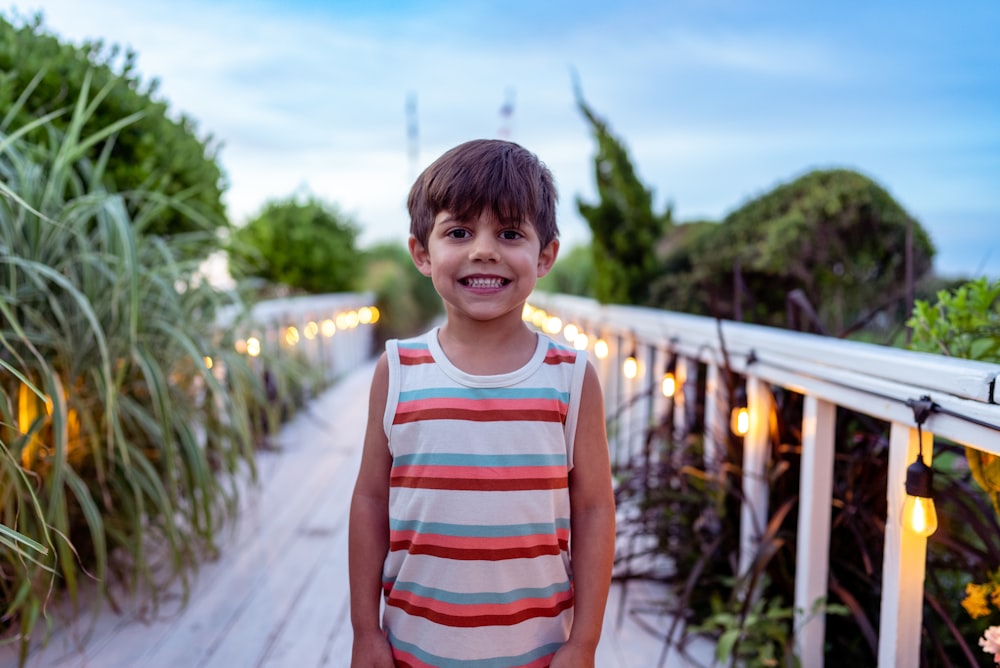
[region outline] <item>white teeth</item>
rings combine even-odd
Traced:
[[[475,277],[465,279],[464,282],[468,287],[477,288],[499,288],[504,284],[504,280],[500,278],[495,278]]]

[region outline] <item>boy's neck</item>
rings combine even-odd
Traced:
[[[519,319],[515,321],[480,323],[464,320],[449,320],[438,331],[439,344],[451,363],[462,371],[475,375],[497,375],[512,372],[524,366],[534,355],[537,345],[537,335]]]

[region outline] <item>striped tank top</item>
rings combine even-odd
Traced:
[[[478,376],[465,373],[450,363],[439,346],[436,329],[416,339],[388,342],[389,385],[384,425],[392,458],[389,506],[390,547],[383,568],[384,605],[383,625],[400,668],[544,668],[568,637],[573,615],[573,587],[569,554],[570,512],[568,481],[586,354],[560,345],[540,334],[533,358],[521,369],[501,375]]]

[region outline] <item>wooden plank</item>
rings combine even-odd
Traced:
[[[215,642],[207,642],[200,652],[195,652],[186,642],[175,642],[173,652],[163,653],[167,660],[160,660],[158,656],[151,657],[153,663],[166,666],[195,665],[208,668],[258,665],[267,654],[274,640],[286,629],[304,595],[315,585],[314,576],[320,564],[330,554],[346,544],[347,516],[343,491],[331,485],[331,493],[318,500],[311,517],[302,524],[287,543],[279,547],[279,558],[269,567],[259,574],[255,585],[232,621]],[[192,656],[203,657],[196,664],[187,660]],[[301,629],[292,627],[291,632],[299,634]]]
[[[836,406],[808,394],[805,399],[802,429],[802,450],[800,484],[800,499],[797,532],[797,550],[795,576],[795,639],[798,655],[803,665],[812,668],[824,668],[825,612],[812,613],[817,599],[826,599],[828,594],[829,564],[829,539],[831,520],[832,483],[835,450]]]
[[[878,654],[878,667],[919,666],[927,539],[903,528],[901,518],[905,492],[904,486],[907,467],[915,461],[921,442],[925,464],[931,466],[933,450],[933,434],[923,431],[923,441],[918,441],[918,432],[907,425],[893,422],[890,429],[889,468],[887,479],[887,511],[883,565]]]
[[[295,666],[319,665],[331,628],[331,609],[345,608],[349,597],[347,570],[347,540],[349,495],[360,458],[360,446],[331,480],[323,499],[318,499],[316,509],[304,522],[277,568],[283,575],[281,589],[269,600],[258,597],[240,617],[236,629],[229,633],[204,667],[228,668],[235,665],[265,665],[271,655],[292,654],[291,659],[283,658],[276,665]],[[268,631],[266,643],[260,645],[257,661],[251,661],[246,638],[251,635],[255,624],[261,626],[261,635]],[[280,612],[283,593],[294,590],[296,594],[288,601],[284,613]],[[293,558],[304,565],[297,574]]]
[[[749,572],[754,560],[757,556],[761,538],[769,522],[769,486],[767,474],[767,466],[771,451],[770,434],[770,418],[773,402],[769,389],[757,378],[751,377],[747,380],[748,405],[750,416],[749,432],[744,436],[742,474],[742,486],[743,500],[741,505],[740,530],[739,575],[744,576]]]
[[[282,668],[288,666],[302,667],[323,665],[333,638],[351,640],[351,632],[348,615],[349,587],[347,556],[347,524],[345,520],[336,535],[320,551],[320,558],[314,569],[310,572],[306,586],[300,591],[296,603],[287,618],[287,623],[281,627],[260,664],[261,668]],[[213,661],[214,665],[226,668],[231,664]],[[346,653],[351,652],[351,643],[346,641]],[[343,662],[345,654],[332,654]]]

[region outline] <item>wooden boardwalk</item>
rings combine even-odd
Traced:
[[[88,609],[68,621],[57,611],[51,613],[56,630],[46,646],[33,648],[27,664],[28,668],[251,668],[349,667],[351,640],[348,605],[347,526],[349,500],[359,460],[367,406],[368,386],[373,366],[369,364],[341,379],[283,428],[277,440],[278,450],[259,453],[260,484],[244,493],[241,515],[223,541],[220,558],[201,565],[192,585],[186,606],[180,606],[180,591],[166,595],[154,617],[145,610],[140,597],[131,597],[123,610],[114,613],[107,604],[95,619]],[[663,643],[637,626],[628,614],[620,628],[616,622],[620,589],[614,588],[597,660],[597,668],[655,668]],[[0,668],[17,667],[17,647],[0,646]],[[689,665],[673,658],[665,665],[675,668]],[[629,606],[642,599],[630,589]],[[668,620],[652,619],[651,623],[665,629]]]

